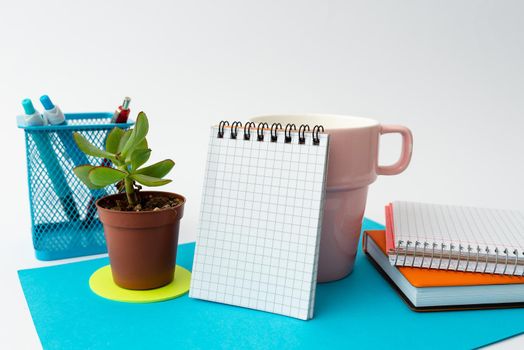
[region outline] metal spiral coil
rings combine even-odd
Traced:
[[[259,123],[257,127],[257,140],[259,141],[263,141],[264,139],[264,128],[268,128],[269,126],[268,124],[264,122],[265,123]]]
[[[519,254],[524,255],[524,252],[520,252],[517,248],[512,251],[506,248],[502,249],[496,247],[492,250],[488,247],[473,246],[469,244],[465,246],[461,244],[457,246],[450,244],[448,249],[446,249],[447,245],[443,243],[412,241],[398,240],[395,248],[391,251],[395,256],[393,264],[397,266],[410,267],[422,267],[433,268],[456,271],[479,272],[493,274],[516,275],[519,270]],[[521,272],[517,274],[524,277],[524,265]],[[433,267],[435,259],[438,259],[438,266]],[[450,265],[454,261],[455,266]],[[447,264],[443,261],[447,259]],[[412,258],[410,262],[408,257]]]
[[[271,126],[271,140],[272,142],[276,142],[278,139],[277,134],[277,130],[281,130],[282,129],[282,125],[279,123],[273,123]]]
[[[231,122],[231,127],[229,121],[221,121],[218,126],[217,138],[224,138],[226,128],[230,128],[230,139],[237,139],[238,133],[238,129],[243,127],[243,140],[251,140],[251,130],[256,128],[257,138],[258,141],[264,141],[264,130],[270,129],[270,142],[278,142],[278,131],[284,130],[284,143],[292,143],[292,133],[297,131],[296,125],[292,123],[287,124],[284,129],[281,123],[274,123],[269,126],[269,124],[265,122],[258,123],[258,125],[253,122],[248,122],[243,126],[242,122],[238,121]],[[306,144],[306,132],[309,133],[311,129],[308,124],[301,124],[298,130],[298,144]],[[324,132],[324,127],[321,125],[315,125],[311,132],[313,145],[319,145],[320,142],[319,133]]]
[[[218,133],[217,137],[219,138],[223,138],[224,134],[224,128],[227,126],[229,126],[229,122],[227,121],[221,121],[219,124],[218,129]]]
[[[234,121],[231,125],[231,129],[230,138],[232,139],[236,139],[238,134],[238,127],[242,127],[242,123],[238,121]]]
[[[305,142],[305,132],[308,131],[309,133],[310,129],[309,125],[305,124],[302,124],[299,128],[298,134],[298,138],[299,144],[304,144]]]
[[[313,143],[314,145],[318,145],[320,143],[319,134],[321,131],[323,134],[324,130],[324,127],[321,125],[316,125],[313,129],[312,134],[313,132]]]
[[[285,143],[291,143],[292,139],[291,134],[292,131],[296,131],[296,125],[291,123],[289,124],[287,124],[285,128]]]
[[[252,126],[254,128],[256,126],[254,122],[247,122],[244,127],[244,140],[250,140],[251,133],[250,132]]]

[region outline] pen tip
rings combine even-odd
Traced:
[[[123,109],[128,109],[130,101],[131,101],[131,98],[127,96],[124,99],[124,101],[122,105]]]
[[[35,110],[32,101],[29,99],[27,98],[22,101],[22,105],[24,109],[25,114],[27,115],[31,115],[35,113]]]
[[[40,100],[45,109],[48,110],[52,109],[55,107],[48,95],[42,95],[40,98]]]

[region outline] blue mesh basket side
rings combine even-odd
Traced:
[[[112,113],[87,113],[70,115],[66,114],[66,119],[70,120],[70,125],[47,127],[25,128],[27,167],[33,243],[38,259],[49,260],[106,252],[103,230],[96,211],[95,202],[100,197],[117,192],[115,186],[109,186],[102,190],[89,190],[74,174],[73,167],[86,164],[101,165],[103,160],[85,155],[77,147],[72,136],[73,131],[79,132],[97,147],[104,148],[106,136],[115,124],[108,124]],[[116,125],[126,129],[133,123]],[[92,125],[94,119],[97,123]]]

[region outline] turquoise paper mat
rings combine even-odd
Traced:
[[[95,270],[109,262],[106,258],[57,266],[18,271],[20,279],[43,349],[122,349],[255,348],[259,349],[322,348],[402,348],[469,349],[497,341],[524,331],[524,309],[416,313],[411,311],[360,251],[354,272],[344,280],[318,286],[314,320],[303,321],[268,313],[192,299],[185,296],[171,301],[149,304],[128,304],[109,301],[96,296],[89,290],[88,279]],[[191,269],[194,244],[184,244],[179,247],[177,263]],[[366,220],[365,229],[381,229],[381,225]]]

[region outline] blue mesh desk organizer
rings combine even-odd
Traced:
[[[118,192],[114,185],[98,190],[89,190],[76,176],[73,171],[74,167],[85,164],[101,165],[103,160],[86,155],[79,150],[73,138],[73,132],[79,132],[97,147],[104,148],[106,136],[113,127],[128,128],[134,123],[110,124],[112,113],[81,113],[65,114],[66,123],[62,125],[26,126],[22,118],[18,118],[18,127],[25,130],[26,156],[33,246],[38,260],[52,260],[107,252],[102,226],[96,212],[95,200],[101,197]]]

